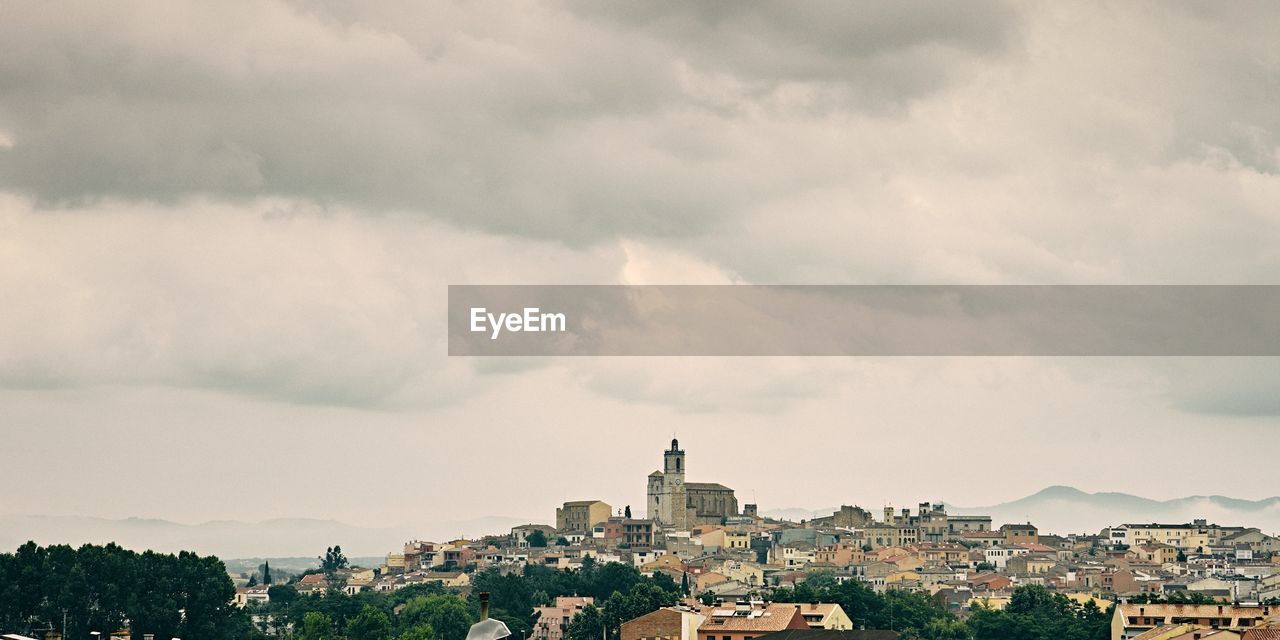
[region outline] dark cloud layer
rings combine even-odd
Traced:
[[[980,54],[995,54],[1009,38],[1012,13],[993,4],[941,5],[937,12],[884,8],[854,12],[839,4],[813,5],[799,12],[779,5],[711,5],[691,10],[669,5],[619,7],[616,14],[580,16],[549,5],[520,13],[489,5],[465,13],[450,3],[403,7],[397,19],[355,6],[148,4],[109,7],[87,3],[72,8],[20,2],[9,6],[0,34],[8,53],[0,62],[0,122],[13,144],[0,152],[0,186],[55,204],[112,197],[173,202],[192,195],[237,199],[281,195],[370,208],[408,210],[488,230],[576,240],[626,235],[677,236],[700,233],[791,185],[750,177],[763,163],[740,155],[732,121],[789,83],[873,110],[941,87]],[[706,82],[716,79],[742,85],[720,99],[698,95]]]
[[[668,2],[607,3],[571,2],[577,13],[628,32],[637,31],[667,46],[673,56],[707,72],[725,74],[747,81],[760,83],[762,92],[786,83],[818,83],[853,100],[857,107],[878,110],[901,106],[902,102],[964,79],[961,71],[972,71],[983,56],[1003,56],[1020,35],[1020,16],[1006,2],[984,1],[964,3],[875,3],[856,6],[840,2],[785,3],[761,1],[742,2],[720,1],[696,3]]]
[[[209,519],[312,515],[366,521],[399,519],[407,486],[432,519],[511,513],[511,488],[477,475],[475,456],[447,455],[457,437],[482,437],[489,468],[521,469],[520,514],[547,513],[589,481],[614,505],[639,499],[652,459],[610,449],[610,433],[625,433],[656,454],[676,429],[704,478],[722,481],[778,507],[795,486],[813,487],[816,504],[934,499],[984,505],[1019,496],[998,483],[953,481],[956,460],[989,459],[993,442],[1012,452],[1051,452],[1071,461],[1051,481],[1142,494],[1134,475],[1097,451],[1144,451],[1157,438],[1183,443],[1226,441],[1261,452],[1229,474],[1170,474],[1165,496],[1269,487],[1280,386],[1274,359],[1164,361],[952,358],[666,358],[472,361],[445,356],[446,284],[519,284],[1280,284],[1280,4],[1272,2],[660,2],[336,0],[50,2],[0,1],[0,437],[18,482],[0,490],[0,509]],[[807,465],[777,465],[770,442],[819,443]],[[1044,475],[1043,455],[1002,458],[1008,477]],[[875,451],[914,451],[922,473],[902,476],[900,458]],[[340,447],[343,458],[320,474],[274,472],[312,468]],[[279,491],[258,490],[265,463]],[[573,469],[529,461],[578,460]]]

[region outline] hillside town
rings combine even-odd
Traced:
[[[588,496],[570,496],[545,523],[529,523],[473,540],[411,541],[387,553],[380,567],[340,569],[338,588],[348,595],[393,591],[430,583],[466,593],[478,572],[520,573],[533,566],[567,571],[611,563],[627,565],[647,576],[664,576],[680,587],[681,601],[621,623],[620,640],[754,640],[766,634],[807,630],[868,631],[866,621],[834,604],[799,598],[819,587],[857,581],[877,593],[906,592],[925,594],[961,621],[977,608],[998,610],[1010,605],[1018,588],[1033,586],[1110,613],[1112,640],[1280,638],[1280,540],[1246,524],[1125,522],[1091,533],[1042,531],[1030,522],[994,522],[989,516],[949,514],[944,504],[924,501],[911,508],[843,506],[827,516],[794,522],[761,517],[758,504],[739,504],[734,489],[714,482],[686,482],[687,455],[674,438],[662,455],[662,466],[647,477],[647,502],[644,514]],[[530,640],[562,640],[574,617],[595,603],[592,597],[567,595],[539,605]],[[302,595],[335,589],[333,575],[313,572],[292,585]],[[235,601],[242,607],[269,599],[267,585],[239,586]]]

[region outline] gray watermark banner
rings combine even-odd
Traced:
[[[448,295],[448,347],[450,356],[995,356],[1026,355],[1063,356],[1280,356],[1280,285],[1178,286],[1134,285],[855,286],[703,285],[450,285]]]

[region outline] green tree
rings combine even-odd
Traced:
[[[321,563],[321,569],[326,573],[332,573],[349,566],[348,560],[342,551],[340,545],[336,545],[326,549],[324,556],[317,557]]]
[[[408,601],[400,613],[400,628],[414,627],[424,624],[431,625],[436,637],[442,640],[463,640],[474,621],[465,602],[457,596],[446,594],[438,594],[416,597]]]
[[[543,531],[535,529],[534,531],[527,535],[525,540],[530,547],[545,547],[549,544],[546,535]]]
[[[346,622],[346,634],[349,640],[390,640],[392,629],[389,618],[383,611],[372,605],[365,605],[358,616]]]
[[[976,640],[1102,640],[1109,637],[1110,611],[1104,611],[1093,602],[1081,604],[1036,584],[1016,588],[1008,606],[1003,610],[994,610],[980,605],[973,609],[967,623]]]
[[[602,640],[605,636],[605,624],[603,612],[593,604],[589,604],[573,617],[566,629],[564,634],[565,640]]]
[[[828,589],[836,585],[837,583],[834,572],[827,570],[822,570],[810,573],[803,583],[805,585],[815,590]]]
[[[397,640],[436,640],[435,632],[431,625],[424,623],[409,628],[403,631],[397,638]]]
[[[917,635],[932,621],[951,617],[939,601],[924,593],[894,589],[883,594],[883,606],[878,616],[873,615],[872,619],[876,624],[876,629],[889,629],[902,632],[908,636]]]
[[[268,588],[268,598],[270,603],[278,605],[286,606],[293,603],[298,597],[298,592],[294,586],[285,584],[287,585],[273,585]]]
[[[270,568],[269,561],[265,561],[263,565],[261,570],[262,576],[262,584],[267,585],[273,585],[273,580]]]
[[[298,640],[334,640],[335,637],[333,621],[328,615],[317,611],[312,611],[305,614],[301,630],[298,634]]]
[[[973,634],[965,622],[953,619],[938,618],[928,622],[919,633],[919,637],[928,640],[973,640]]]

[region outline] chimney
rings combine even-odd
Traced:
[[[489,618],[490,598],[490,592],[482,592],[479,594],[480,606],[480,621],[486,620]]]

